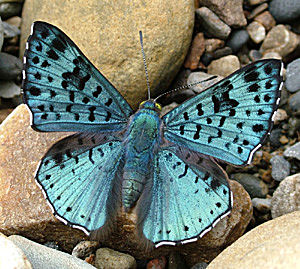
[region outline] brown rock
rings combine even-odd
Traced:
[[[167,261],[165,257],[163,256],[152,260],[147,263],[147,267],[145,268],[150,269],[164,269],[166,266]]]
[[[77,242],[81,241],[86,238],[83,232],[71,228],[63,224],[54,217],[40,190],[36,184],[34,179],[34,175],[37,167],[40,160],[52,144],[56,141],[66,136],[68,133],[42,133],[34,131],[29,125],[30,121],[30,115],[25,105],[19,105],[1,125],[0,132],[0,157],[1,161],[0,172],[0,231],[6,235],[19,234],[38,242],[53,241],[57,241],[61,246],[67,250],[71,250]]]
[[[205,41],[203,33],[198,33],[194,38],[184,63],[184,67],[193,70],[198,68],[199,61],[205,49]]]
[[[229,55],[213,61],[212,61],[208,67],[208,72],[209,74],[218,75],[224,77],[228,76],[229,75],[240,68],[240,63],[238,57],[234,55]]]
[[[243,0],[230,0],[232,1],[224,0],[200,0],[199,2],[200,6],[205,6],[207,7],[219,16],[220,19],[224,21],[227,25],[238,28],[247,25],[247,21],[244,15],[242,6],[243,4]]]
[[[30,33],[30,27],[33,21],[39,20],[46,21],[57,26],[70,36],[83,52],[122,93],[133,107],[137,107],[138,103],[146,98],[147,89],[138,32],[142,29],[144,36],[144,44],[148,65],[151,88],[153,93],[165,90],[182,65],[191,41],[194,19],[194,0],[178,0],[165,1],[155,0],[151,1],[131,0],[106,1],[90,0],[67,1],[55,0],[50,1],[42,0],[27,0],[24,5],[22,18],[21,55],[24,51],[25,43]]]
[[[268,31],[276,25],[276,21],[275,20],[269,11],[265,11],[254,18],[254,20],[262,24],[265,28]]]
[[[215,50],[223,47],[225,43],[223,40],[217,39],[206,39],[205,42],[205,50],[206,52],[210,52],[210,53],[215,51]]]
[[[264,3],[258,6],[254,9],[253,10],[247,17],[247,19],[252,19],[257,16],[257,15],[261,13],[268,8],[268,4],[266,3]]]

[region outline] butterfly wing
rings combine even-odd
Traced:
[[[139,229],[149,241],[154,242],[156,247],[163,245],[174,245],[177,243],[186,243],[194,241],[201,237],[213,227],[220,219],[228,214],[232,207],[232,199],[225,172],[212,160],[208,157],[184,150],[180,151],[176,151],[167,148],[159,151],[154,159],[154,165],[153,178],[146,186],[138,205]]]
[[[32,126],[39,131],[90,131],[95,130],[100,131],[117,131],[125,128],[128,118],[132,112],[132,110],[127,102],[113,86],[93,65],[83,54],[70,38],[56,27],[44,22],[35,22],[32,27],[32,33],[27,42],[24,59],[23,82],[24,100],[31,110],[33,115]]]
[[[122,166],[122,155],[123,149],[119,140],[112,137],[110,138],[100,134],[84,133],[79,133],[68,137],[56,143],[47,153],[42,160],[37,172],[36,179],[42,189],[54,212],[55,216],[65,223],[77,228],[81,229],[87,233],[97,229],[110,222],[113,218],[116,206],[120,201],[117,194],[121,185],[120,180],[120,170]]]
[[[272,125],[272,117],[278,106],[280,93],[280,87],[282,83],[281,70],[281,61],[273,59],[271,60],[262,60],[251,64],[241,69],[194,97],[188,100],[181,105],[171,111],[162,118],[164,122],[164,136],[167,140],[195,151],[212,156],[221,160],[237,165],[243,165],[251,162],[254,151],[258,148],[265,139]]]

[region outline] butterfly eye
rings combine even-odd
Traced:
[[[161,105],[157,103],[155,103],[155,107],[159,110],[161,111],[162,109]]]

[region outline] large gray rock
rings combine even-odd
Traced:
[[[278,22],[289,22],[295,20],[300,17],[300,1],[298,0],[272,0],[269,5],[269,9],[271,13]]]
[[[284,152],[284,156],[286,157],[290,157],[295,158],[299,160],[300,160],[300,142],[297,143],[292,146],[287,148]]]
[[[295,92],[299,90],[300,90],[300,75],[299,77],[300,69],[300,58],[299,58],[288,64],[286,72],[286,78],[285,85],[288,91],[291,92]]]

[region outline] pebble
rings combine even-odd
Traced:
[[[288,126],[287,131],[288,129],[288,134],[291,138],[292,137],[299,131],[300,127],[300,119],[296,117],[290,117],[288,121]]]
[[[19,29],[20,29],[22,20],[21,17],[17,16],[14,16],[10,18],[5,21],[5,22],[18,28]]]
[[[217,15],[209,9],[205,7],[202,7],[196,10],[196,14],[206,32],[211,36],[214,37],[221,39],[226,39],[229,35],[231,31],[231,28],[220,19],[219,19]]]
[[[247,2],[251,5],[257,5],[265,2],[268,0],[248,0]]]
[[[0,15],[3,21],[9,18],[20,14],[22,9],[22,3],[16,3],[19,1],[15,1],[10,3],[6,2],[0,2]]]
[[[232,54],[232,49],[229,47],[223,47],[225,48],[218,49],[213,53],[214,59],[218,59],[222,57],[227,56]]]
[[[265,27],[266,31],[268,31],[276,25],[276,21],[275,20],[269,11],[265,11],[254,18],[254,21],[256,21],[260,23]]]
[[[285,87],[286,87],[288,91],[293,93],[299,90],[300,90],[300,58],[298,58],[287,65],[286,79],[285,83]]]
[[[193,70],[198,68],[198,66],[200,58],[204,52],[205,50],[205,41],[203,33],[197,33],[197,34],[194,38],[191,45],[187,56],[184,63],[184,67]]]
[[[16,96],[20,95],[21,91],[21,90],[20,86],[16,85],[13,81],[8,81],[0,80],[0,97],[7,98],[12,98]]]
[[[219,39],[212,38],[210,39],[205,39],[205,51],[208,52],[213,52],[217,49],[219,49],[223,47],[225,43],[223,40]]]
[[[3,23],[1,19],[1,16],[0,19],[0,52],[2,49],[4,38],[4,30]]]
[[[248,25],[247,28],[248,33],[251,39],[257,44],[261,42],[265,39],[266,35],[266,31],[263,25],[255,21],[254,21]]]
[[[270,212],[271,208],[271,198],[253,198],[252,201],[253,207],[257,209],[258,211],[262,213],[266,213]]]
[[[236,30],[232,32],[226,44],[226,45],[230,47],[234,53],[235,53],[241,49],[243,45],[244,45],[248,42],[249,38],[249,35],[247,31],[242,29],[243,30]]]
[[[269,5],[269,9],[272,15],[273,15],[277,22],[288,22],[296,20],[300,17],[300,1],[298,0],[272,0]]]
[[[96,250],[99,245],[99,242],[95,241],[81,241],[76,245],[72,251],[72,255],[78,258],[83,259],[87,257],[92,254]]]
[[[261,198],[265,198],[268,192],[268,187],[264,182],[260,180],[256,177],[250,174],[244,173],[237,173],[231,175],[231,178],[235,180],[241,184],[249,194],[251,198],[255,198],[256,197]]]
[[[289,141],[289,139],[284,135],[282,135],[279,140],[282,145],[283,143],[283,145],[288,143]]]
[[[202,63],[206,66],[208,66],[214,58],[213,54],[208,52],[206,52],[202,55],[201,59],[201,63]]]
[[[286,120],[288,117],[287,112],[285,110],[281,109],[277,109],[277,111],[275,113],[273,120],[274,120],[274,124],[276,125],[280,123],[282,121]]]
[[[263,55],[262,59],[275,59],[282,60],[282,56],[277,52],[271,51],[267,52],[266,51]]]
[[[86,262],[79,259],[71,255],[42,245],[34,242],[23,237],[18,235],[9,236],[9,240],[10,240],[20,248],[25,254],[27,258],[31,263],[33,268],[54,269],[52,268],[68,269],[72,268],[73,269],[94,269],[96,268]]]
[[[246,25],[247,21],[244,15],[243,8],[243,0],[229,0],[231,1],[225,0],[199,0],[199,5],[201,6],[205,6],[207,7],[212,11],[223,21],[228,25],[233,27],[236,28],[240,28]]]
[[[269,138],[271,145],[272,146],[277,148],[281,146],[280,139],[282,132],[282,130],[280,129],[272,129],[271,133],[270,134]]]
[[[167,261],[165,257],[163,256],[155,259],[153,259],[147,263],[147,265],[146,269],[164,269],[166,266]]]
[[[295,50],[299,43],[299,40],[296,34],[290,31],[283,25],[277,25],[271,29],[268,33],[262,45],[261,46],[260,50],[263,54],[270,51],[279,53],[280,56],[284,57],[286,56]]]
[[[219,81],[223,79],[224,78],[219,76],[215,78],[198,84],[191,87],[197,94],[203,91]],[[198,82],[200,82],[212,77],[212,75],[204,72],[193,72],[189,75],[188,80],[188,84],[192,84]]]
[[[96,268],[108,268],[129,269],[135,269],[136,267],[136,263],[135,258],[127,254],[123,253],[107,248],[101,248],[96,251],[95,264]]]
[[[18,27],[17,29],[17,27],[6,22],[3,22],[4,32],[4,38],[9,39],[19,36],[21,32],[20,31]]]
[[[299,112],[300,110],[300,91],[298,91],[298,92],[290,96],[289,100],[288,101],[290,109],[294,112]]]
[[[209,64],[208,69],[208,73],[210,74],[226,77],[232,73],[240,68],[240,63],[238,57],[234,55],[230,55],[226,56],[216,60],[214,60]]]
[[[271,173],[274,180],[278,181],[282,181],[285,178],[290,174],[290,170],[291,166],[289,162],[286,160],[285,160],[283,156],[279,155],[276,155],[271,158],[270,162],[272,166],[272,173]]]
[[[174,252],[171,252],[168,258],[168,269],[189,269],[186,264],[182,256],[177,252],[173,251]]]
[[[204,262],[199,262],[201,263],[198,263],[191,267],[191,269],[206,269],[208,265],[208,264]]]
[[[268,8],[268,4],[266,3],[264,3],[258,6],[254,9],[252,11],[247,17],[247,19],[252,19],[257,16],[257,15],[261,13]]]
[[[300,197],[300,173],[298,173],[285,178],[283,181],[281,181],[279,185],[273,194],[271,205],[271,213],[273,218],[277,218],[278,217],[297,210],[299,211],[300,209],[300,205],[299,201]]]
[[[261,51],[260,53],[258,50],[250,50],[249,55],[249,57],[253,62],[261,59],[262,57]]]
[[[22,68],[23,64],[21,60],[13,55],[1,52],[0,53],[0,79],[3,80],[14,80],[21,76]]]
[[[297,143],[293,145],[294,146],[289,147],[285,150],[283,154],[284,154],[285,157],[297,158],[296,159],[300,160],[300,142]]]

